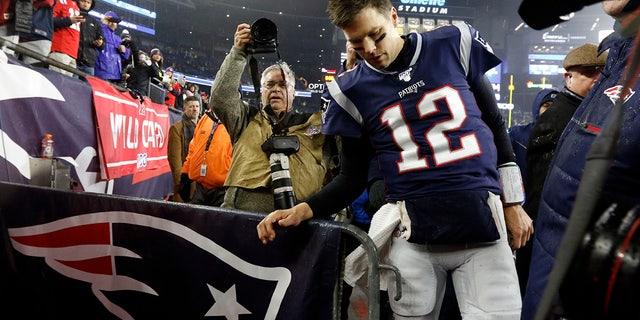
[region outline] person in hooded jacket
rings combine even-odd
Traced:
[[[122,81],[122,62],[130,56],[131,52],[129,48],[122,44],[122,40],[120,36],[116,31],[118,24],[121,20],[117,14],[111,10],[105,13],[102,19],[102,29],[106,43],[104,48],[100,52],[96,60],[95,75],[100,78],[119,85]]]
[[[527,147],[529,142],[531,132],[540,115],[544,113],[551,105],[558,94],[558,91],[551,89],[545,89],[538,92],[532,105],[532,111],[533,121],[527,124],[514,126],[509,129],[509,135],[516,158],[516,162],[520,167],[522,174],[524,184],[526,185],[527,169],[527,162],[526,162],[528,151]],[[531,245],[529,241],[522,247],[516,250],[516,269],[520,286],[521,295],[524,295],[524,288],[526,284],[531,251]],[[525,187],[525,204],[529,196]],[[529,215],[533,217],[531,212]]]
[[[550,106],[558,91],[554,89],[544,89],[539,92],[533,102],[531,111],[532,113],[533,120],[526,124],[512,126],[509,130],[509,135],[514,152],[516,156],[516,162],[520,168],[523,179],[525,179],[527,170],[526,161],[527,147],[531,131],[540,114],[541,114]]]
[[[149,85],[150,79],[155,76],[155,71],[153,67],[152,68],[152,63],[148,55],[144,51],[140,50],[137,55],[137,60],[132,68],[127,68],[126,87],[131,90],[134,91],[141,96],[148,96]]]
[[[80,39],[76,63],[79,70],[91,75],[95,75],[95,65],[98,54],[105,46],[104,37],[101,25],[102,24],[88,13],[95,7],[95,0],[76,0],[81,14],[85,18],[85,22],[80,24]]]

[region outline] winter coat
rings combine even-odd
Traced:
[[[529,278],[523,303],[522,320],[533,319],[545,289],[575,203],[577,191],[582,177],[588,151],[609,118],[615,102],[620,98],[621,80],[625,72],[625,65],[633,51],[633,38],[622,38],[617,32],[604,39],[599,51],[609,48],[607,61],[600,77],[573,115],[561,135],[543,189],[535,229]],[[598,208],[606,208],[609,203],[640,204],[640,168],[637,163],[640,158],[640,122],[636,117],[640,111],[640,82],[636,81],[631,91],[625,98],[623,121],[619,139],[611,162],[606,173],[594,215],[598,216],[603,213]],[[585,186],[592,188],[600,186]]]
[[[102,29],[106,43],[104,48],[99,53],[96,61],[95,72],[95,76],[105,80],[118,81],[122,81],[122,63],[123,59],[127,59],[131,53],[129,48],[125,48],[125,52],[123,53],[118,50],[118,48],[122,41],[120,36],[115,31],[110,29],[107,25],[102,25]]]

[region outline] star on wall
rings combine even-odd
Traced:
[[[206,316],[225,316],[229,320],[238,320],[238,316],[241,314],[252,314],[245,307],[238,303],[236,296],[236,290],[235,285],[231,286],[227,291],[223,293],[212,286],[207,284],[212,295],[215,301],[213,305],[205,315]]]

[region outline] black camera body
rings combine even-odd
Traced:
[[[266,18],[260,18],[251,25],[251,35],[253,40],[253,44],[248,44],[245,51],[249,54],[276,53],[278,44],[277,41],[277,27],[274,22]]]
[[[298,151],[300,147],[300,143],[297,136],[280,136],[272,135],[261,145],[262,151],[268,154],[277,153],[281,153],[286,155],[290,155]]]

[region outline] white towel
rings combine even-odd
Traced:
[[[381,207],[373,216],[368,234],[377,248],[380,261],[385,261],[388,254],[389,247],[394,231],[401,220],[401,209],[404,205],[400,203],[388,203]],[[349,285],[365,287],[367,282],[368,261],[364,247],[361,245],[345,258],[345,270],[344,279]],[[384,271],[381,278],[380,289],[385,291],[387,281],[381,281],[385,274],[394,274],[390,271]]]

